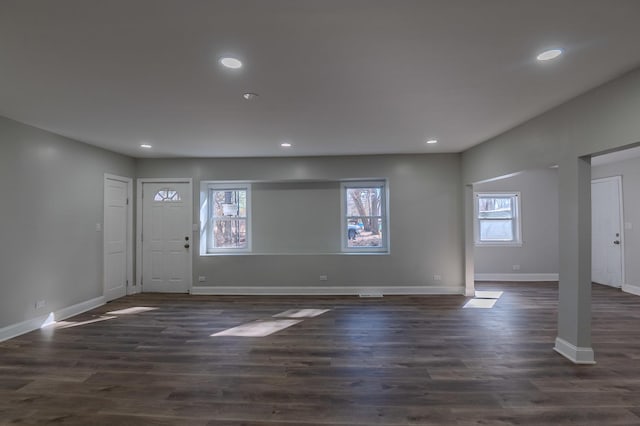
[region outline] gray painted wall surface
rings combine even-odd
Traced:
[[[591,345],[591,248],[590,155],[613,150],[640,142],[640,121],[637,116],[640,109],[640,69],[619,78],[588,92],[488,141],[469,149],[462,154],[463,182],[469,184],[520,171],[558,165],[559,209],[559,272],[560,276],[558,322],[558,337],[569,344],[563,347],[586,348],[588,358]],[[467,233],[464,238],[467,242],[474,237]]]
[[[463,285],[463,231],[460,226],[462,222],[462,187],[460,179],[460,156],[456,154],[439,155],[415,155],[291,158],[223,159],[137,159],[137,175],[141,178],[193,178],[195,191],[201,180],[229,180],[288,181],[292,180],[331,181],[347,179],[388,178],[390,205],[390,255],[338,255],[334,254],[202,256],[194,252],[193,265],[194,285],[221,286],[428,286],[459,288]],[[329,235],[332,242],[325,239],[322,247],[302,247],[303,242],[288,237],[280,240],[279,233],[253,234],[254,246],[262,251],[288,252],[297,250],[318,253],[339,247],[339,229]],[[266,197],[260,201],[265,218],[254,217],[254,221],[271,220],[268,216],[281,209],[283,197],[292,196],[303,202],[309,202],[309,193],[295,185],[273,198]],[[306,222],[339,223],[339,194],[336,190],[335,198],[310,210]],[[193,221],[197,224],[197,197],[195,197]],[[207,283],[198,283],[197,276],[207,276]],[[282,191],[282,185],[271,185],[271,191]],[[328,275],[328,282],[318,281],[321,274]],[[442,281],[433,281],[434,274],[442,275]],[[331,191],[324,191],[322,197],[331,196]]]
[[[558,174],[556,169],[539,169],[527,171],[511,177],[482,184],[474,185],[474,191],[478,192],[507,191],[517,191],[521,193],[521,209],[522,247],[517,247],[506,246],[500,247],[476,246],[475,251],[475,273],[499,273],[511,274],[522,273],[558,273]],[[512,265],[520,265],[520,271],[514,271]]]
[[[615,163],[592,167],[592,179],[613,176],[622,176],[624,215],[624,221],[631,224],[632,229],[624,229],[624,236],[625,262],[625,284],[640,287],[640,263],[638,259],[640,255],[640,157],[627,160]]]
[[[96,231],[96,223],[103,223],[103,173],[134,176],[134,160],[0,117],[0,177],[3,184],[0,227],[2,242],[0,249],[0,286],[2,293],[0,300],[0,328],[39,316],[103,295],[102,270],[103,256],[102,233]],[[36,310],[34,303],[39,300],[46,300],[46,307]]]

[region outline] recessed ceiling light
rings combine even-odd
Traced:
[[[242,67],[242,62],[239,60],[235,58],[231,57],[225,57],[220,59],[220,63],[224,66],[228,68],[235,69],[237,69]]]
[[[141,144],[140,147],[145,149],[149,149],[152,148],[152,145],[148,144]]]
[[[548,61],[556,58],[563,54],[563,50],[559,49],[551,49],[543,52],[537,55],[537,60],[542,61]]]
[[[435,144],[439,141],[435,139],[429,139],[431,140],[427,140],[426,143],[427,144]]]
[[[282,147],[287,148],[292,147],[292,144],[288,142],[284,142],[279,145]]]
[[[246,100],[254,100],[259,96],[257,93],[253,93],[249,92],[243,94],[243,98]]]

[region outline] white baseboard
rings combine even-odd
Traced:
[[[47,314],[38,317],[5,327],[0,329],[0,342],[7,340],[32,331],[39,329],[49,318],[51,314]],[[53,313],[54,319],[57,321],[63,320],[90,310],[105,304],[106,302],[103,296],[102,296],[67,307],[63,308]]]
[[[371,294],[394,295],[463,295],[465,291],[464,286],[450,287],[410,286],[384,287],[349,287],[327,286],[320,287],[316,286],[302,287],[287,286],[275,287],[251,287],[227,286],[223,287],[203,286],[196,286],[191,288],[191,294],[196,295],[290,295],[294,296],[313,295],[364,295]]]
[[[595,364],[593,348],[587,347],[577,347],[574,345],[559,337],[556,337],[554,350],[576,364]]]
[[[550,281],[559,281],[559,273],[477,273],[474,277],[476,281]]]
[[[623,284],[622,286],[622,290],[625,292],[636,295],[640,296],[640,286],[633,285],[627,284]]]

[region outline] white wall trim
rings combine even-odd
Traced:
[[[559,337],[556,337],[554,350],[566,358],[577,364],[595,364],[594,353],[592,348],[588,347],[577,347],[574,345]]]
[[[46,314],[38,317],[15,324],[10,325],[0,329],[0,342],[4,341],[41,328],[45,321],[49,318],[50,314]],[[105,304],[106,302],[104,296],[100,296],[68,307],[63,308],[53,313],[55,321],[60,321],[96,308]]]
[[[387,287],[371,286],[363,287],[352,286],[348,287],[328,286],[321,287],[317,286],[300,287],[288,286],[273,287],[239,286],[193,286],[190,294],[197,295],[289,295],[295,296],[300,295],[367,295],[378,294],[387,295],[464,295],[465,291],[464,285],[452,287],[409,286]]]
[[[559,281],[559,273],[475,273],[475,281],[544,281]]]
[[[636,295],[640,296],[640,286],[633,285],[627,284],[623,284],[622,286],[622,290],[625,292]]]

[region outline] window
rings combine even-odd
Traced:
[[[206,253],[223,253],[246,252],[251,250],[250,231],[250,185],[245,183],[241,184],[233,183],[204,183],[202,193],[205,197],[202,204],[202,209],[205,213],[204,218],[201,210],[202,229],[206,236]]]
[[[342,182],[342,231],[343,251],[352,252],[388,252],[387,211],[387,204],[386,181],[355,182]]]
[[[475,212],[475,237],[476,245],[521,245],[520,219],[519,215],[520,207],[520,193],[476,193]]]
[[[155,194],[154,199],[154,201],[161,202],[181,201],[181,198],[178,192],[174,190],[168,189],[162,189],[164,190],[160,190]]]

